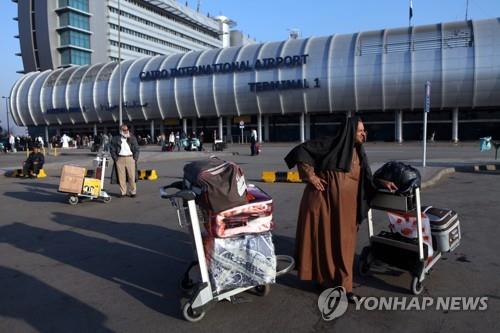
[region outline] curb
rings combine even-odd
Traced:
[[[456,172],[456,168],[454,167],[450,167],[452,168],[446,168],[441,170],[435,175],[428,180],[422,183],[421,188],[422,189],[426,189],[435,185],[443,178],[447,176]]]

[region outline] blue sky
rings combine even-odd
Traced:
[[[201,12],[208,13],[212,16],[223,14],[238,22],[236,27],[261,42],[287,39],[288,29],[300,29],[302,37],[330,35],[337,33],[344,33],[407,26],[409,0],[311,0],[307,1],[289,0],[256,0],[248,1],[226,0],[201,0]],[[21,59],[14,54],[19,51],[19,41],[12,37],[18,33],[17,22],[11,19],[17,15],[17,5],[9,0],[0,0],[0,38],[2,49],[0,56],[0,93],[4,96],[9,94],[11,86],[19,76],[16,71],[22,69]],[[417,25],[460,20],[465,19],[466,0],[413,0],[414,17],[413,24]],[[500,0],[469,0],[469,18],[478,19],[500,17]],[[0,120],[5,128],[5,100],[2,100],[0,106]],[[189,0],[188,4],[192,8],[196,7],[196,0]],[[186,0],[177,0],[184,4]]]

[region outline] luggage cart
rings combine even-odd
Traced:
[[[426,275],[430,273],[432,268],[441,257],[442,253],[435,249],[432,258],[428,258],[428,246],[423,242],[422,223],[422,213],[419,188],[415,188],[410,195],[405,196],[392,193],[385,190],[379,190],[371,203],[371,208],[368,213],[368,230],[370,245],[363,249],[358,262],[358,273],[362,276],[368,275],[371,267],[375,261],[382,262],[397,268],[408,271],[412,276],[410,289],[414,295],[420,295],[424,289],[424,282]],[[416,239],[410,239],[391,232],[381,231],[378,235],[374,235],[372,209],[407,213],[408,212],[416,212],[418,230]]]
[[[104,190],[104,181],[106,169],[108,165],[109,159],[104,153],[95,158],[93,162],[94,162],[95,172],[94,170],[95,176],[99,176],[100,184],[98,193],[95,193],[92,188],[86,189],[85,183],[81,192],[82,193],[68,193],[68,203],[72,205],[77,205],[81,200],[81,198],[92,200],[98,199],[108,204],[111,200],[111,196]]]
[[[217,293],[211,285],[208,267],[205,258],[205,254],[202,237],[201,225],[197,206],[195,202],[196,196],[194,191],[183,189],[183,182],[179,181],[160,189],[161,198],[169,199],[173,207],[176,208],[178,221],[181,227],[189,227],[190,233],[193,243],[193,250],[197,259],[190,264],[185,273],[181,282],[181,288],[185,291],[191,291],[190,299],[183,305],[182,310],[183,316],[187,321],[194,322],[200,321],[205,315],[208,307],[219,301],[225,300],[235,303],[237,302],[236,295],[251,289],[259,296],[266,296],[270,291],[270,285],[263,285],[242,287]],[[294,267],[295,263],[293,257],[282,255],[276,255],[277,268],[276,277],[290,272]],[[201,275],[201,280],[194,283],[190,277],[190,273],[194,267],[198,267]],[[174,189],[175,193],[170,194]]]

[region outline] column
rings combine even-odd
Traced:
[[[61,133],[60,126],[57,126],[56,129],[56,136],[61,136]]]
[[[150,134],[151,138],[153,141],[153,142],[157,141],[155,139],[155,129],[154,120],[151,120],[150,125]]]
[[[264,140],[265,142],[269,142],[269,129],[270,117],[269,115],[265,115],[264,118]]]
[[[183,131],[187,136],[187,118],[183,118],[182,121],[182,125]]]
[[[94,124],[93,127],[93,131],[95,137],[97,134],[97,124]]]
[[[228,143],[233,143],[232,132],[232,117],[227,117],[226,120],[226,133],[227,131],[226,140],[224,140]]]
[[[352,117],[354,113],[352,110],[348,110],[350,111],[347,111],[346,116],[348,118]]]
[[[46,142],[48,146],[49,143],[49,127],[47,126],[45,126],[45,144]]]
[[[306,114],[305,117],[305,140],[309,140],[311,139],[310,132],[310,114]]]
[[[164,123],[162,119],[159,126],[160,134],[164,134],[165,130],[164,127]]]
[[[197,118],[192,118],[192,131],[196,133],[197,127]]]
[[[223,118],[222,116],[218,118],[218,138],[219,140],[223,140]]]
[[[261,143],[263,142],[262,135],[262,116],[263,115],[259,114],[257,116],[257,128],[258,142]]]
[[[301,142],[305,142],[305,114],[303,113],[301,113],[300,118],[300,140]]]
[[[396,110],[395,113],[395,141],[398,143],[402,143],[403,141],[403,111],[401,110]]]
[[[458,136],[458,113],[459,109],[458,108],[454,108],[452,112],[452,141],[453,143],[457,143],[459,141]]]

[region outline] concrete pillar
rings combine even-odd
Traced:
[[[263,142],[262,135],[262,116],[263,115],[259,114],[257,116],[257,128],[258,142],[261,143]]]
[[[226,142],[231,143],[233,143],[232,134],[232,117],[227,117],[226,120],[226,131],[227,133],[226,138]]]
[[[56,128],[56,134],[57,136],[61,136],[61,131],[59,126],[57,127]]]
[[[452,139],[453,143],[457,143],[459,141],[458,130],[458,117],[459,117],[458,113],[459,109],[458,108],[454,108],[452,112]]]
[[[223,118],[222,116],[218,118],[218,139],[222,140],[223,138]]]
[[[93,131],[95,137],[97,134],[97,124],[94,124],[93,127]]]
[[[352,117],[354,113],[352,110],[348,110],[350,111],[347,111],[346,116],[348,118]]]
[[[47,126],[45,126],[45,143],[47,143],[48,145],[49,141],[49,127]]]
[[[398,143],[402,143],[403,141],[403,112],[402,110],[399,110],[395,111],[395,141]]]
[[[187,136],[187,118],[183,118],[182,121],[182,125],[183,131]]]
[[[197,127],[197,118],[192,118],[192,131],[196,133]]]
[[[150,125],[150,134],[151,138],[153,141],[153,142],[157,141],[155,139],[155,129],[154,120],[151,120]]]
[[[270,117],[269,115],[265,115],[264,118],[264,141],[269,142],[269,127]]]
[[[310,125],[311,127],[310,120],[310,116],[311,115],[307,114],[305,116],[305,140],[309,140],[311,139],[310,132]]]
[[[164,122],[162,121],[161,121],[159,126],[160,134],[164,134],[165,132],[164,126]]]
[[[303,113],[301,113],[300,118],[300,140],[301,142],[305,142],[305,114]]]

